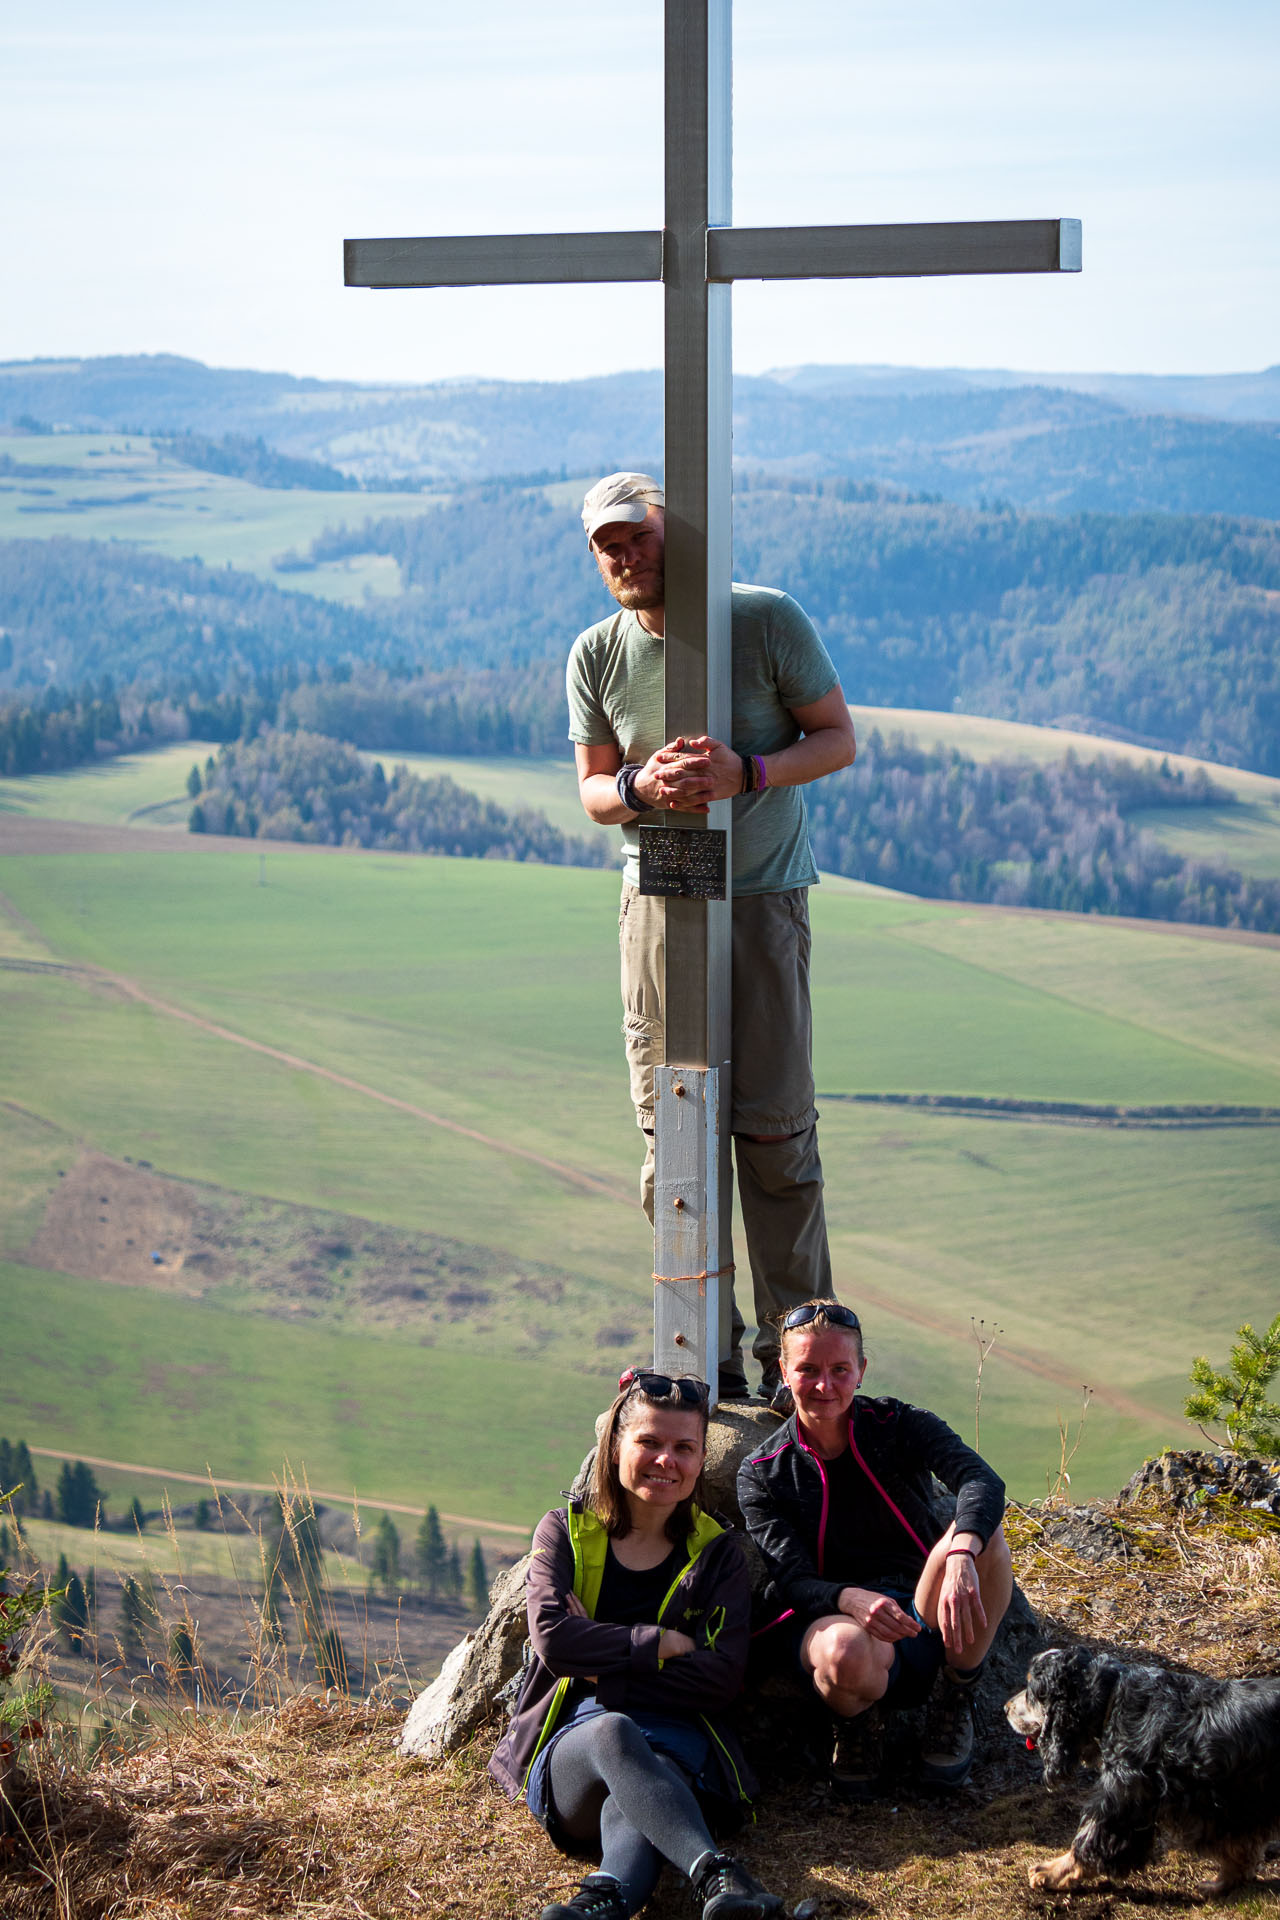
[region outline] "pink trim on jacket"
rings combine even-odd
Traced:
[[[930,1552],[900,1509],[888,1494],[865,1461],[859,1450],[854,1433],[854,1421],[851,1413],[848,1422],[849,1443],[854,1456],[868,1478],[908,1533],[927,1561]]]
[[[829,1484],[821,1456],[804,1441],[801,1425],[797,1418],[797,1441],[801,1448],[813,1457],[820,1473],[823,1486],[823,1496],[817,1548],[817,1570],[820,1577],[824,1575],[825,1537],[829,1508]]]

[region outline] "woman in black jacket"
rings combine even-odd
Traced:
[[[601,1858],[572,1899],[546,1907],[542,1920],[628,1920],[650,1897],[665,1861],[688,1875],[702,1920],[764,1920],[782,1909],[731,1855],[718,1851],[706,1821],[719,1807],[737,1816],[752,1784],[731,1729],[718,1718],[741,1690],[749,1642],[750,1586],[739,1542],[697,1506],[709,1413],[705,1383],[633,1370],[624,1375],[597,1446],[590,1499],[545,1515],[535,1531],[526,1589],[532,1658],[511,1723],[489,1768],[512,1799],[522,1796],[554,1841],[567,1851]]]
[[[923,1777],[933,1785],[955,1786],[967,1778],[973,1751],[972,1692],[1012,1593],[1012,1567],[1001,1527],[1005,1488],[996,1473],[937,1416],[892,1398],[871,1399],[858,1395],[866,1364],[857,1314],[834,1300],[814,1300],[788,1313],[781,1324],[781,1366],[797,1412],[739,1468],[738,1498],[747,1526],[770,1571],[800,1665],[837,1719],[832,1781],[851,1795],[869,1792],[880,1772],[880,1702],[904,1706],[930,1700],[920,1760]],[[933,1476],[956,1494],[956,1520],[944,1528],[929,1500]]]

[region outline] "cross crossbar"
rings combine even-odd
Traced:
[[[746,279],[882,278],[1081,271],[1081,222],[1073,219],[763,228],[710,227],[706,235],[706,280],[714,284]],[[661,281],[664,277],[664,234],[656,231],[352,239],[344,247],[345,285],[373,289]]]
[[[415,238],[348,239],[344,244],[345,285],[377,289],[549,283],[591,283],[662,280],[663,234],[656,232],[530,234]]]

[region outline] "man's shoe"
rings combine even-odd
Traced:
[[[718,1852],[706,1856],[697,1864],[692,1880],[693,1893],[703,1920],[764,1920],[783,1912],[784,1902],[764,1889],[738,1860],[727,1853]]]
[[[829,1778],[832,1789],[843,1799],[866,1800],[873,1797],[882,1776],[884,1763],[884,1725],[882,1713],[876,1705],[853,1718],[837,1720]]]
[[[784,1383],[779,1366],[775,1363],[764,1367],[758,1396],[770,1410],[782,1418],[788,1418],[795,1410],[794,1398],[789,1387]]]
[[[628,1909],[623,1900],[619,1883],[610,1875],[593,1874],[586,1877],[581,1883],[578,1891],[569,1902],[554,1902],[543,1909],[540,1920],[628,1920]]]
[[[750,1396],[745,1372],[721,1368],[718,1374],[717,1389],[717,1402],[729,1401],[734,1402],[746,1401]]]
[[[945,1667],[938,1677],[927,1708],[920,1757],[920,1778],[924,1784],[950,1788],[960,1787],[967,1778],[972,1764],[975,1740],[971,1684],[959,1683],[951,1679]]]

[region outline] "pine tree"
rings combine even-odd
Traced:
[[[480,1540],[476,1539],[474,1543],[468,1571],[468,1582],[471,1600],[476,1611],[483,1613],[487,1612],[489,1604],[489,1579]]]
[[[186,788],[189,797],[193,800],[197,799],[202,790],[202,782],[198,764],[193,764],[187,777]]]
[[[9,1487],[13,1490],[12,1505],[14,1513],[20,1517],[38,1513],[39,1488],[30,1452],[25,1440],[20,1439],[13,1449]]]
[[[435,1601],[447,1580],[449,1556],[436,1508],[432,1504],[427,1510],[419,1529],[415,1545],[415,1553],[418,1572],[430,1600]]]
[[[0,1521],[0,1575],[12,1564],[14,1556],[14,1540],[7,1523]]]
[[[121,1651],[126,1661],[140,1661],[146,1657],[146,1643],[152,1622],[139,1581],[127,1575],[122,1582],[121,1593],[120,1634]]]
[[[51,1522],[55,1520],[55,1512],[52,1491],[46,1487],[41,1491],[40,1498],[39,1514],[41,1519]]]
[[[56,1507],[58,1519],[65,1524],[78,1527],[91,1528],[97,1523],[102,1495],[92,1472],[85,1462],[78,1460],[74,1463],[64,1462],[58,1475]]]
[[[208,1530],[211,1522],[211,1511],[209,1501],[202,1496],[196,1503],[194,1517],[194,1524],[197,1530]]]
[[[13,1450],[7,1438],[0,1436],[0,1501],[10,1493],[15,1477],[13,1467]]]
[[[1248,1322],[1238,1328],[1227,1371],[1216,1371],[1204,1355],[1194,1359],[1189,1377],[1197,1391],[1187,1399],[1184,1410],[1187,1418],[1201,1424],[1206,1421],[1225,1425],[1228,1448],[1260,1457],[1280,1457],[1280,1405],[1268,1399],[1268,1390],[1280,1369],[1280,1313],[1260,1337]]]
[[[449,1555],[447,1577],[447,1589],[451,1598],[459,1601],[462,1597],[465,1583],[460,1549],[455,1541]]]
[[[128,1524],[131,1529],[139,1534],[146,1530],[147,1517],[138,1497],[136,1495],[131,1499],[128,1515]]]
[[[388,1598],[394,1597],[400,1578],[400,1535],[389,1515],[382,1513],[375,1531],[372,1561],[371,1584],[379,1585]]]

